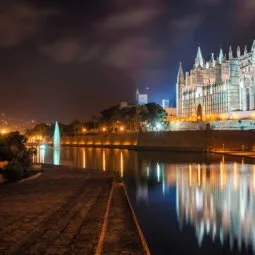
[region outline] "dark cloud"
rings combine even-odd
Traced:
[[[111,15],[97,25],[100,30],[111,29],[125,29],[136,28],[142,26],[151,22],[159,13],[157,10],[150,8],[145,7],[143,8],[139,7],[138,9],[134,9],[114,14]]]
[[[204,14],[202,13],[192,13],[172,20],[170,23],[170,33],[173,34],[174,32],[175,36],[174,36],[171,41],[174,46],[178,45],[180,41],[185,41],[183,40],[189,41],[193,40],[195,33],[196,33],[203,22],[205,18]]]
[[[236,11],[238,15],[236,15],[236,19],[245,26],[255,25],[255,1],[253,0],[237,0],[236,3]]]
[[[44,45],[40,47],[41,52],[52,58],[57,62],[62,63],[75,62],[73,61],[81,60],[84,50],[82,44],[77,41],[78,40],[72,39],[61,39],[59,40],[54,42],[50,44]]]
[[[24,41],[37,33],[41,30],[48,15],[49,16],[55,14],[55,12],[50,10],[41,10],[37,9],[31,5],[21,2],[8,1],[1,3],[0,10],[0,46],[5,47],[10,47],[18,45]]]

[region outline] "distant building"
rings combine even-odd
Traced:
[[[202,53],[200,47],[198,48],[197,55],[195,59],[194,67],[188,72],[183,73],[182,65],[180,64],[177,81],[176,90],[176,96],[177,116],[183,118],[195,118],[198,120],[207,120],[213,117],[216,118],[239,118],[245,111],[247,116],[254,114],[255,104],[255,39],[249,53],[246,46],[242,55],[239,46],[234,57],[234,55],[231,47],[229,49],[228,58],[221,48],[218,58],[214,60],[214,54],[212,54],[211,58],[208,62],[202,57]]]
[[[127,101],[121,101],[120,104],[120,109],[127,108],[129,105]]]
[[[136,97],[136,103],[139,105],[143,105],[148,103],[148,94],[140,94],[138,89],[137,88]]]
[[[163,109],[166,111],[167,115],[167,121],[171,121],[175,119],[176,119],[176,108],[170,107],[172,108],[168,107]]]
[[[162,107],[165,108],[169,108],[169,100],[165,99],[163,99],[162,102]]]

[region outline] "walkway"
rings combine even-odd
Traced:
[[[96,171],[88,171],[75,169],[54,167],[46,169],[41,177],[33,180],[12,184],[0,185],[0,254],[31,254],[35,255],[44,254],[50,254],[54,255],[63,254],[94,254],[98,243],[104,220],[104,218],[113,181],[113,177],[109,174]],[[135,233],[133,239],[130,235],[130,243],[135,242],[135,245],[140,242],[132,220],[123,225],[128,232],[131,227],[131,234]],[[112,254],[106,251],[105,254]],[[127,252],[124,254],[133,254]],[[128,210],[127,206],[124,210]],[[138,249],[141,249],[141,244]]]

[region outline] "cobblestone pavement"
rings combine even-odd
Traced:
[[[94,171],[89,171],[65,168],[46,168],[42,176],[36,179],[20,183],[0,185],[0,254],[86,254],[93,254],[98,241],[103,222],[108,199],[112,184],[112,177],[105,173]]]
[[[146,255],[140,239],[139,234],[132,216],[131,210],[126,197],[123,186],[119,184],[115,184],[113,188],[112,200],[111,201],[107,227],[104,241],[102,254],[107,255],[117,255],[121,254],[130,255]]]

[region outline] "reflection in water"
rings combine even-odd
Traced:
[[[40,156],[40,160],[43,164],[45,160],[45,153],[46,147],[43,145],[41,145],[40,148],[40,154],[39,152]]]
[[[124,174],[124,168],[123,155],[123,151],[121,151],[120,154],[120,177],[123,178]]]
[[[176,177],[176,208],[177,214],[181,229],[184,223],[193,225],[196,233],[198,244],[201,245],[205,236],[211,236],[213,241],[218,236],[223,245],[228,236],[231,248],[236,239],[240,250],[243,242],[247,246],[251,244],[255,252],[255,189],[254,184],[251,180],[249,171],[239,176],[242,166],[235,163],[231,165],[226,165],[222,162],[220,166],[220,172],[217,171],[217,166],[214,166],[215,169],[210,171],[205,165],[206,173],[203,177],[203,183],[201,186],[199,177],[200,175],[200,165],[196,166],[192,164],[192,175],[190,184],[190,167],[186,169],[185,165],[177,168]],[[254,180],[254,171],[252,172]],[[233,168],[233,174],[231,170]]]
[[[86,168],[86,148],[83,148],[83,158],[82,156],[83,160],[83,166],[81,167]]]
[[[102,163],[103,164],[102,168],[105,172],[106,168],[106,162],[105,153],[105,149],[103,149]]]
[[[90,148],[70,148],[66,147],[53,152],[52,146],[44,148],[38,148],[38,155],[35,156],[34,161],[44,163],[65,164],[70,162],[77,167],[89,169],[99,169],[105,171],[117,171],[124,180],[139,221],[150,246],[155,245],[157,251],[162,243],[170,249],[173,244],[181,250],[184,244],[190,249],[190,253],[195,254],[201,251],[208,252],[202,254],[215,254],[219,249],[218,243],[222,244],[223,249],[233,249],[236,255],[236,247],[243,248],[249,246],[255,250],[255,165],[249,165],[239,159],[229,161],[227,157],[202,160],[207,163],[201,163],[199,154],[199,160],[193,160],[185,156],[160,153],[147,153],[116,149]],[[156,243],[157,236],[153,235],[154,231],[161,234]],[[196,240],[194,244],[184,240]],[[158,254],[166,254],[163,250]],[[154,218],[158,218],[154,225]],[[179,252],[175,254],[187,254]]]
[[[148,193],[150,183],[157,183],[162,185],[162,198],[165,194],[166,190],[172,187],[176,187],[176,209],[180,230],[184,231],[184,227],[189,225],[193,227],[197,240],[199,246],[201,246],[206,236],[211,238],[212,242],[219,240],[223,244],[227,241],[231,250],[236,242],[241,253],[243,243],[247,249],[251,245],[255,254],[255,166],[235,162],[227,164],[223,158],[220,164],[162,164],[156,163],[150,173],[148,161],[141,162],[141,169],[137,171],[136,182],[136,201],[139,205],[142,201],[148,201],[153,198]]]
[[[157,179],[159,183],[160,181],[160,167],[158,162],[157,164]]]
[[[36,162],[45,163],[45,156],[47,148],[45,145],[39,145],[41,146],[37,146],[36,149],[37,153],[34,155],[33,153],[33,162]]]
[[[60,149],[54,149],[53,152],[53,164],[56,165],[60,165]]]

